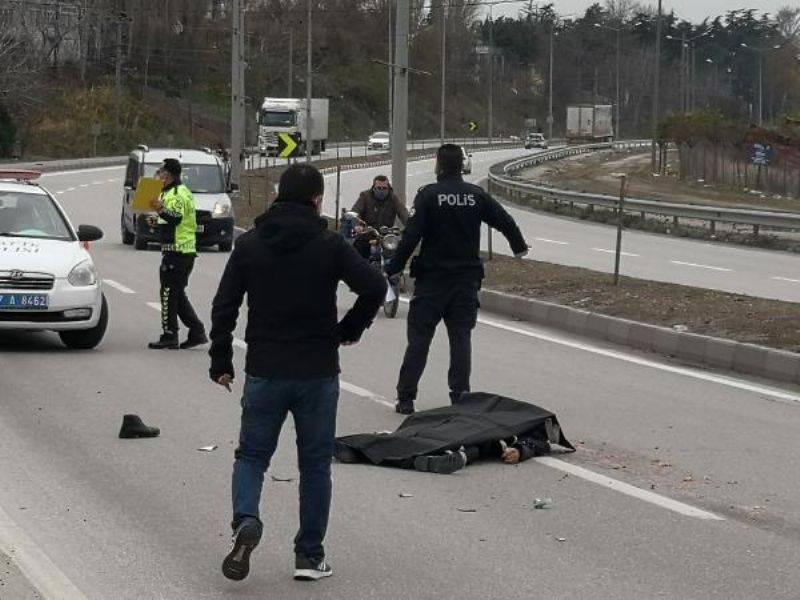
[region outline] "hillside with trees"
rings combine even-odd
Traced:
[[[0,155],[61,156],[120,153],[142,140],[154,144],[214,144],[228,140],[231,26],[230,4],[221,0],[0,0]],[[519,134],[525,119],[533,119],[546,131],[551,36],[553,51],[555,136],[563,132],[566,105],[577,102],[615,103],[619,57],[621,136],[630,137],[651,135],[656,19],[651,3],[611,0],[591,6],[581,17],[562,18],[551,5],[519,1],[519,16],[490,19],[483,0],[412,0],[410,64],[421,72],[411,75],[409,128],[414,138],[438,136],[442,27],[447,33],[447,135],[465,135],[468,120],[476,121],[483,136],[488,131],[489,73],[493,73],[493,117],[495,134]],[[755,10],[737,10],[703,23],[687,23],[673,14],[663,15],[660,115],[688,113],[714,107],[728,118],[768,124],[800,111],[800,9],[795,7],[767,16]],[[392,59],[392,0],[311,0],[313,17],[312,59],[314,95],[331,99],[331,139],[360,141],[371,131],[389,128],[391,78],[386,63]],[[256,106],[264,96],[303,96],[305,88],[307,0],[250,0],[246,2],[246,82],[251,130]]]

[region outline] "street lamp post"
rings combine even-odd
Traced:
[[[621,39],[622,27],[612,27],[600,23],[596,23],[593,25],[597,28],[607,29],[616,33],[616,107],[615,111],[616,125],[616,138],[621,140],[621,122],[620,109],[621,105],[620,86],[621,45]],[[551,59],[552,57],[552,47],[551,49]]]
[[[765,49],[751,47],[744,42],[740,44],[742,48],[756,52],[758,56],[758,94],[759,98],[758,109],[758,125],[763,127],[763,57]],[[780,44],[776,44],[770,49],[778,50],[784,47]]]
[[[550,35],[549,77],[549,84],[548,115],[547,119],[548,123],[548,140],[552,140],[554,122],[553,107],[554,63],[554,40],[555,34],[554,29],[554,25],[552,25]]]

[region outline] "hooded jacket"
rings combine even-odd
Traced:
[[[310,378],[334,376],[339,373],[338,346],[343,342],[356,342],[372,322],[386,294],[386,282],[382,275],[361,258],[339,233],[328,231],[326,221],[318,216],[310,205],[287,202],[275,202],[270,209],[256,220],[255,228],[240,236],[230,257],[213,302],[210,357],[211,361],[210,375],[215,381],[223,374],[233,375],[232,350],[233,333],[242,301],[246,293],[248,306],[246,374],[259,377]],[[354,305],[339,322],[337,310],[337,287],[342,280],[359,296]]]

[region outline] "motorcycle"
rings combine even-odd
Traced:
[[[388,262],[392,260],[399,246],[401,231],[396,227],[383,227],[376,229],[368,225],[355,213],[342,210],[340,232],[353,246],[370,246],[367,259],[372,267],[383,273]],[[399,307],[399,298],[403,285],[403,278],[402,273],[388,278],[388,286],[387,293],[383,306],[384,314],[389,318],[395,318]]]

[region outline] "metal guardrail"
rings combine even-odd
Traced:
[[[577,192],[541,185],[515,175],[520,171],[550,161],[604,149],[641,149],[652,145],[648,139],[634,141],[597,144],[560,148],[533,156],[496,165],[490,170],[489,181],[494,190],[504,192],[510,200],[528,198],[560,204],[580,205],[592,209],[596,206],[612,209],[618,209],[619,198],[615,196]],[[779,230],[800,230],[800,214],[777,211],[766,211],[664,202],[644,199],[626,198],[624,211],[631,214],[654,215],[672,217],[677,226],[679,218],[709,222],[712,232],[716,222],[752,226],[756,236],[761,227]]]

